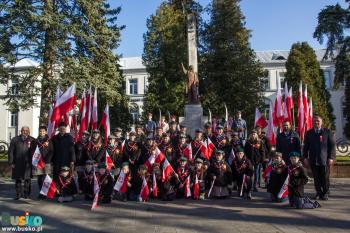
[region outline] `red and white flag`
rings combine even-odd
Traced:
[[[108,142],[108,137],[110,134],[110,128],[109,111],[109,105],[107,104],[104,111],[101,119],[101,123],[99,123],[103,126],[104,132],[104,136],[105,146],[107,146]]]
[[[207,138],[206,140],[201,142],[201,144],[202,144],[200,149],[201,149],[202,154],[204,155],[207,160],[210,160],[210,158],[214,149],[215,149],[215,146],[210,139],[211,138]]]
[[[114,165],[113,161],[107,150],[106,151],[106,158],[105,158],[107,170],[111,171],[110,170],[114,167]]]
[[[304,121],[305,133],[308,128],[309,118],[308,120],[309,116],[309,113],[308,98],[307,85],[305,85],[304,93],[303,95],[303,99],[304,115]]]
[[[165,158],[164,154],[160,151],[158,147],[156,149],[155,155],[153,155],[151,154],[147,161],[146,160],[145,164],[147,167],[149,172],[151,172],[152,168],[152,166],[155,162],[156,163],[160,164]]]
[[[196,173],[195,182],[193,186],[193,198],[196,200],[200,199],[199,198],[199,192],[200,190],[198,178],[197,174]]]
[[[190,175],[186,178],[184,186],[184,195],[186,198],[191,197],[190,181]]]
[[[97,89],[95,86],[95,88],[92,104],[92,120],[91,124],[92,126],[92,130],[97,129],[98,121],[98,117],[97,100]]]
[[[274,116],[274,126],[281,126],[283,122],[284,118],[283,106],[283,102],[281,90],[281,85],[280,78],[281,77],[277,76],[277,90],[275,102],[274,107],[273,118]]]
[[[265,118],[260,112],[258,108],[256,108],[255,111],[255,117],[254,126],[260,126],[263,130],[268,124],[268,123]]]
[[[93,186],[94,197],[91,209],[92,210],[96,209],[98,206],[99,194],[100,188],[99,183],[97,179],[95,171],[94,171],[93,175],[94,179],[94,188]]]
[[[303,82],[300,82],[298,96],[298,131],[301,139],[303,140],[304,136],[305,128],[304,130],[305,120],[305,114],[303,100],[302,83]]]
[[[52,138],[55,134],[56,129],[55,125],[55,121],[53,122],[52,123],[51,118],[53,111],[53,110],[52,106],[50,106],[48,121],[48,134],[49,138]]]
[[[149,193],[149,188],[145,177],[143,177],[143,181],[141,189],[140,196],[142,200],[143,201],[145,202],[146,201],[148,197],[150,192]]]
[[[42,154],[41,154],[39,146],[37,146],[35,151],[32,157],[32,165],[38,169],[43,169],[45,165],[44,163]]]
[[[122,169],[121,171],[118,178],[116,184],[115,182],[114,190],[119,191],[117,192],[125,193],[127,189],[127,173],[126,175]]]
[[[68,88],[66,92],[61,95],[58,99],[55,104],[51,118],[51,122],[55,121],[56,122],[60,122],[63,116],[73,109],[76,102],[76,98],[75,94],[76,90],[75,84],[72,85],[72,86]]]
[[[292,122],[292,107],[293,109],[292,101],[293,103],[292,96],[292,90],[291,92],[292,87],[289,91],[288,88],[287,82],[285,82],[284,92],[285,96],[284,114],[284,120],[287,121]]]
[[[98,191],[95,195],[94,193],[94,197],[93,202],[91,208],[91,210],[93,210],[97,208],[98,208],[99,193]]]
[[[313,126],[312,119],[313,121],[313,104],[311,96],[309,99],[309,109],[308,113],[309,115],[308,117],[307,130],[311,129]]]
[[[156,177],[155,173],[153,173],[152,189],[153,197],[156,197],[154,198],[158,197],[158,189]]]
[[[89,92],[87,92],[85,104],[86,104],[86,109],[85,116],[87,120],[87,127],[88,129],[91,121],[91,115],[92,99],[92,93],[91,84],[88,91]]]
[[[262,176],[265,180],[265,178],[269,178],[272,170],[272,160],[270,160],[270,161],[266,167],[262,174]]]
[[[123,152],[126,140],[125,140],[120,144],[119,149],[121,154],[123,154]]]
[[[174,170],[168,160],[165,158],[162,169],[162,180],[163,182],[170,177],[171,174],[174,173]]]
[[[278,194],[278,198],[281,199],[282,199],[288,196],[288,190],[289,178],[289,174],[288,174],[284,183],[279,193]]]
[[[55,196],[57,188],[55,183],[49,175],[46,175],[45,179],[44,179],[42,187],[40,191],[40,195],[41,194],[48,197],[49,198],[53,199]]]
[[[183,153],[186,158],[192,163],[193,158],[192,151],[192,146],[190,142],[184,150]]]
[[[273,105],[271,101],[270,103],[269,116],[267,132],[267,136],[269,140],[271,145],[276,145],[276,136],[274,131],[273,116],[272,111],[273,113]]]
[[[244,189],[246,185],[246,181],[247,183],[246,179],[247,179],[245,174],[244,174],[242,179],[242,183],[240,193],[241,198],[243,195]]]
[[[235,153],[233,148],[232,147],[228,160],[229,165],[232,165],[232,163],[235,158]]]
[[[86,113],[87,109],[86,102],[86,96],[85,89],[82,94],[82,96],[79,109],[80,109],[81,117],[81,119],[79,131],[79,136],[78,140],[81,140],[83,134],[86,129],[87,131],[87,120]]]

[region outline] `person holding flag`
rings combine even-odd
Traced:
[[[312,202],[308,197],[305,197],[304,190],[304,186],[308,183],[308,179],[306,170],[303,166],[300,160],[300,154],[297,152],[292,152],[289,156],[291,163],[288,169],[288,175],[284,184],[281,189],[280,193],[278,194],[279,198],[284,198],[287,194],[290,206],[299,209],[311,209],[320,207],[320,204],[316,201]]]
[[[211,187],[213,187],[210,193],[208,193],[209,198],[211,197],[220,199],[227,198],[229,195],[228,185],[232,185],[232,172],[230,167],[224,158],[225,154],[224,151],[218,150],[217,150],[215,154],[215,157],[208,170],[208,177],[211,182]]]
[[[271,195],[271,200],[275,202],[282,202],[288,199],[285,197],[282,199],[278,198],[278,194],[282,188],[283,184],[287,177],[288,173],[288,166],[287,166],[282,158],[282,154],[279,152],[272,152],[272,157],[271,170],[269,173],[269,179],[268,183],[267,190]]]
[[[141,195],[143,184],[144,179],[149,180],[149,175],[147,171],[148,169],[146,165],[140,165],[137,172],[133,178],[131,183],[131,187],[130,191],[129,200],[134,201],[138,201],[138,202],[142,200]]]
[[[98,165],[98,169],[97,178],[99,186],[99,199],[101,202],[102,203],[111,203],[112,196],[113,190],[113,185],[114,181],[112,177],[109,172],[107,172],[106,168],[106,164],[102,164],[104,163]]]
[[[176,168],[176,172],[175,176],[179,179],[179,185],[177,189],[177,198],[182,198],[187,196],[185,196],[186,192],[186,184],[185,186],[186,180],[190,174],[190,171],[188,165],[188,161],[186,157],[181,157],[179,163],[177,170]]]
[[[248,199],[252,199],[251,191],[252,185],[252,177],[254,172],[252,163],[251,162],[246,156],[244,152],[244,148],[240,147],[238,150],[237,155],[234,159],[232,163],[232,171],[233,177],[236,182],[237,186],[237,195],[240,197]]]
[[[71,168],[67,166],[62,166],[64,167],[61,167],[59,175],[57,180],[58,180],[57,184],[58,202],[62,203],[63,202],[70,202],[74,200],[74,195],[76,195],[78,191],[77,187],[71,172]]]
[[[78,179],[79,187],[83,195],[84,195],[84,199],[87,201],[92,201],[94,198],[94,178],[95,170],[93,166],[94,166],[94,161],[92,160],[87,160],[85,166]]]
[[[96,129],[92,131],[92,137],[87,148],[87,155],[90,160],[94,160],[95,161],[99,164],[104,162],[105,160],[105,148],[102,139],[101,135],[100,130]]]
[[[33,154],[33,158],[34,158],[34,154],[38,147],[41,163],[41,165],[37,164],[37,166],[34,166],[34,170],[36,175],[37,175],[37,179],[39,190],[41,190],[43,183],[44,180],[47,174],[51,174],[51,165],[52,155],[49,151],[49,137],[47,134],[47,130],[46,126],[40,126],[39,129],[39,134],[38,138],[34,140],[34,141],[31,145],[31,154]],[[37,199],[45,199],[45,195],[39,194]]]
[[[171,142],[170,135],[166,133],[163,133],[162,136],[161,144],[158,146],[160,151],[161,151],[172,165],[173,166],[177,163],[176,154],[176,152],[172,143]]]
[[[194,162],[194,168],[191,173],[191,177],[192,181],[191,180],[192,186],[193,199],[198,200],[204,200],[205,198],[205,181],[207,177],[207,173],[203,166],[203,160],[199,158],[197,158]]]
[[[116,179],[120,172],[121,167],[123,160],[122,155],[120,152],[120,148],[116,142],[116,137],[113,135],[109,135],[108,138],[108,144],[105,149],[108,154],[110,157],[113,164],[113,169],[112,167],[111,173],[114,177],[114,179]]]

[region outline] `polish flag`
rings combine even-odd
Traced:
[[[184,194],[186,198],[191,197],[190,181],[190,175],[186,178],[185,182],[184,186],[185,186]]]
[[[286,81],[285,84],[284,91],[285,97],[284,114],[284,120],[286,120],[290,122],[292,122],[292,112],[291,112],[293,107],[292,104],[292,97],[291,90],[288,90],[288,86]]]
[[[303,96],[303,100],[304,114],[304,125],[306,131],[308,129],[309,117],[309,113],[308,98],[307,85],[305,85],[305,87]]]
[[[104,134],[105,146],[107,146],[108,142],[108,137],[110,134],[110,128],[109,111],[109,105],[107,104],[104,111],[101,119],[101,123],[99,123],[103,126],[104,130]]]
[[[210,139],[211,138],[207,138],[204,142],[202,140],[201,144],[202,144],[200,149],[201,149],[202,154],[204,155],[207,160],[210,160],[210,158],[214,149],[215,149],[215,146]]]
[[[160,163],[164,161],[165,157],[163,153],[160,151],[158,147],[156,148],[156,152],[155,156],[156,154],[155,162],[160,164]]]
[[[173,172],[174,174],[174,171],[171,165],[167,159],[165,157],[165,160],[163,164],[162,171],[163,169],[162,174],[162,179],[163,183]]]
[[[267,136],[269,139],[271,145],[275,145],[276,143],[276,136],[274,131],[273,116],[273,106],[272,102],[270,102],[269,117],[268,125],[267,130]]]
[[[150,192],[149,189],[147,182],[145,177],[143,177],[143,181],[141,189],[140,196],[143,202],[145,202],[146,201],[148,197]]]
[[[255,121],[254,126],[260,126],[263,130],[268,124],[265,118],[260,112],[258,108],[256,108],[255,111]]]
[[[37,146],[32,158],[32,165],[38,169],[43,169],[45,165],[43,159],[43,157],[40,151],[39,146]]]
[[[152,166],[154,163],[158,163],[160,164],[165,158],[164,154],[160,151],[158,147],[156,149],[155,155],[151,155],[145,163],[145,164],[147,167],[149,172],[151,172],[152,168]]]
[[[92,97],[92,93],[91,84],[88,91],[88,92],[86,96],[86,103],[85,101],[86,109],[85,116],[87,120],[87,124],[86,128],[90,128],[89,127],[91,120],[91,113]]]
[[[152,166],[155,162],[156,159],[156,155],[151,154],[147,160],[144,165],[148,168],[148,172],[151,172],[152,170]]]
[[[93,190],[94,194],[98,193],[100,189],[99,183],[97,179],[95,171],[93,172],[94,184]]]
[[[72,86],[68,88],[66,92],[59,97],[55,104],[51,118],[51,122],[56,121],[54,122],[58,122],[61,120],[62,116],[69,112],[69,111],[73,109],[76,102],[76,98],[75,94],[76,90],[75,84],[72,85]]]
[[[43,183],[41,190],[40,189],[40,194],[41,194],[48,197],[48,198],[53,199],[55,196],[56,190],[57,190],[55,182],[52,179],[47,173]]]
[[[94,197],[91,209],[92,210],[96,209],[98,206],[99,193],[98,191],[95,195],[94,193]]]
[[[190,142],[184,150],[183,153],[186,158],[187,158],[191,163],[193,159],[192,150],[192,146]]]
[[[154,172],[153,174],[153,178],[152,187],[153,197],[156,197],[154,198],[158,197],[158,189],[157,185],[156,176]]]
[[[308,117],[307,130],[311,129],[313,126],[312,119],[313,121],[313,104],[311,96],[309,99],[309,109],[308,113],[309,115]]]
[[[282,199],[288,196],[288,190],[289,178],[289,174],[288,174],[284,183],[279,193],[278,194],[278,198],[281,199]]]
[[[92,101],[93,99],[92,104],[92,123],[91,121],[92,126],[92,130],[97,129],[98,119],[97,101],[97,88],[95,87],[94,95]]]
[[[106,158],[105,158],[107,170],[111,170],[112,168],[113,166],[114,168],[114,164],[111,157],[110,156],[107,150],[106,151]]]
[[[75,143],[78,139],[77,121],[77,117],[76,115],[72,115],[71,118],[70,129],[70,133],[72,136],[74,140]]]
[[[127,173],[126,175],[123,171],[123,169],[120,173],[116,183],[114,187],[114,190],[119,191],[117,192],[125,193],[127,188]]]
[[[200,199],[199,198],[199,192],[200,188],[199,186],[198,177],[196,173],[195,182],[193,188],[193,198],[196,200]]]
[[[278,75],[277,80],[277,92],[274,107],[273,118],[274,116],[274,126],[276,126],[276,127],[282,124],[284,119],[283,104],[281,89],[280,77]]]
[[[265,180],[265,178],[269,178],[272,170],[272,160],[270,160],[270,161],[266,167],[262,174],[262,176]]]
[[[298,129],[300,137],[303,141],[304,135],[305,114],[303,102],[302,82],[301,81],[299,86],[298,101]]]
[[[123,152],[126,140],[125,140],[120,144],[119,149],[121,154],[123,154]]]
[[[83,134],[86,129],[87,131],[87,122],[86,113],[87,109],[86,102],[86,94],[84,89],[81,100],[80,107],[79,107],[81,115],[81,119],[79,131],[79,136],[78,140],[81,140]]]

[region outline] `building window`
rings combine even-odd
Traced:
[[[325,70],[323,71],[324,75],[324,79],[326,88],[329,89],[332,87],[331,72],[329,70]]]
[[[11,81],[10,94],[13,95],[18,95],[19,93],[18,89],[19,89],[18,87],[19,85],[17,80],[14,79],[12,80]]]
[[[138,94],[138,90],[137,79],[130,79],[129,81],[129,85],[130,95],[136,95]]]
[[[18,125],[18,112],[11,112],[10,115],[10,127],[17,127]]]
[[[134,104],[130,104],[130,113],[132,117],[133,123],[133,124],[138,123],[139,117],[139,108],[137,104],[133,103]]]
[[[270,86],[269,77],[263,77],[259,80],[261,80],[261,83],[263,90],[267,91],[265,90],[270,90]]]

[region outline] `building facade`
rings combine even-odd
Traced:
[[[122,58],[120,62],[126,81],[126,94],[130,96],[131,113],[132,113],[135,120],[142,115],[144,95],[147,89],[147,81],[148,75],[145,67],[142,63],[142,57],[132,57],[130,58]],[[264,69],[268,72],[267,78],[263,76],[265,88],[265,92],[264,92],[266,108],[265,109],[265,113],[268,117],[269,102],[275,100],[277,87],[277,77],[280,77],[283,89],[283,86],[286,70],[285,65],[290,51],[256,51],[257,58],[262,64]],[[331,102],[333,106],[333,113],[336,117],[336,122],[335,122],[337,130],[336,133],[337,138],[343,137],[343,129],[345,124],[345,120],[343,112],[344,92],[344,86],[342,86],[337,90],[333,90],[335,63],[330,60],[323,60],[325,50],[315,50],[316,55],[324,74],[326,86],[331,95]],[[295,112],[296,117],[297,112]]]
[[[145,67],[142,63],[142,57],[129,57],[120,59],[120,63],[125,79],[126,86],[125,93],[130,97],[130,111],[135,121],[140,118],[143,111],[144,97],[147,90],[149,73],[148,75]],[[0,124],[0,140],[9,142],[12,137],[18,135],[21,126],[29,126],[31,131],[32,136],[37,137],[38,133],[40,110],[40,96],[36,101],[38,105],[26,111],[18,111],[14,112],[9,110],[5,104],[5,100],[0,99],[0,119],[2,119],[2,124]],[[256,52],[257,57],[262,64],[264,69],[268,72],[268,76],[261,79],[265,79],[265,91],[264,93],[266,106],[265,113],[267,116],[268,106],[270,101],[274,101],[277,87],[277,77],[280,77],[282,84],[285,77],[286,68],[285,63],[289,55],[289,51],[264,51],[260,52]],[[323,61],[323,57],[325,50],[315,50],[316,54],[321,67],[324,73],[326,85],[331,95],[331,100],[334,110],[333,112],[336,117],[336,134],[337,138],[343,137],[343,130],[345,123],[345,119],[343,114],[344,90],[344,85],[337,90],[333,90],[333,86],[335,66],[334,62],[330,60]],[[23,59],[14,66],[16,74],[24,74],[28,68],[39,66],[39,64],[28,59]],[[16,95],[16,82],[10,81],[7,85],[0,85],[0,96],[4,97],[9,89]]]

